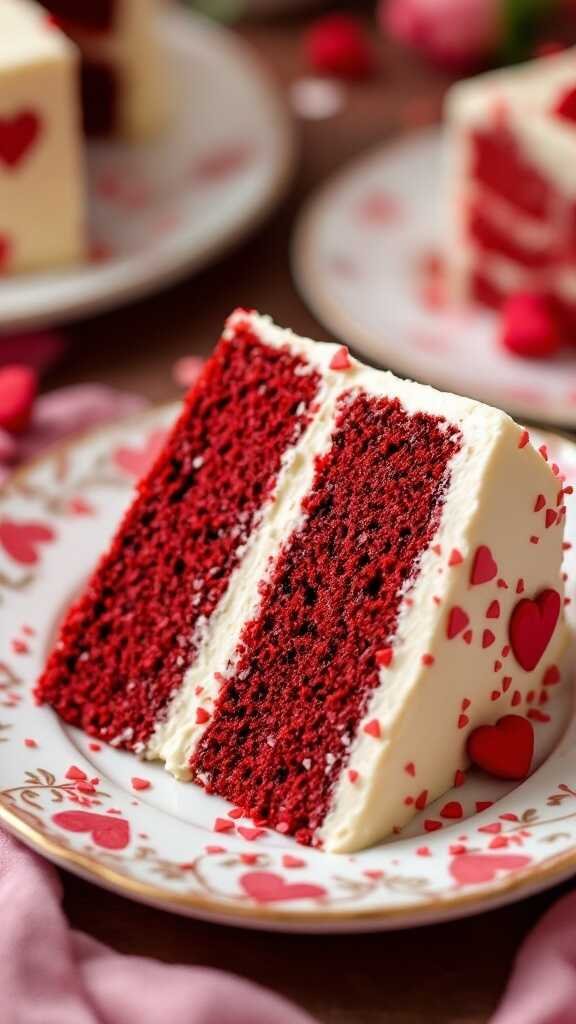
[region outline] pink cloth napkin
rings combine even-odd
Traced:
[[[563,898],[548,911],[521,947],[504,999],[491,1024],[573,1024],[576,1020],[576,891]]]
[[[90,937],[71,930],[61,908],[61,886],[56,872],[50,865],[0,830],[0,1018],[3,1024],[158,1024],[164,1020],[172,1024],[313,1024],[309,1017],[278,997],[244,980],[210,969],[167,965],[144,958],[120,955]]]

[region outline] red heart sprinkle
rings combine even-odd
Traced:
[[[560,595],[554,590],[548,589],[541,592],[534,600],[522,599],[514,608],[509,625],[509,636],[513,652],[517,661],[525,671],[532,671],[541,659],[552,637],[559,617],[561,606]]]
[[[369,38],[361,21],[349,15],[336,13],[329,14],[314,21],[307,32],[304,42],[308,59],[314,70],[322,74],[331,75],[345,79],[358,80],[370,76],[374,69],[374,57]]]
[[[509,780],[521,780],[528,776],[532,761],[534,745],[534,733],[532,725],[526,718],[516,715],[506,715],[494,725],[479,726],[468,736],[467,751],[472,762],[494,777]]]
[[[450,801],[444,805],[440,812],[441,817],[449,819],[459,819],[463,817],[463,808],[461,803],[457,801]]]
[[[546,296],[535,293],[519,292],[508,297],[503,308],[501,345],[509,351],[518,356],[531,359],[546,358],[556,353],[561,343],[561,336],[557,319]]]
[[[450,610],[447,625],[447,638],[450,639],[454,638],[466,628],[469,622],[469,617],[465,611],[457,605]]]
[[[489,548],[484,545],[480,545],[476,551],[471,573],[470,582],[473,586],[483,584],[492,580],[497,576],[498,567]]]

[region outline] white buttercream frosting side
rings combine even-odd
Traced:
[[[371,700],[353,746],[348,766],[338,782],[330,812],[319,833],[326,850],[343,853],[363,848],[406,824],[415,812],[453,786],[456,772],[466,766],[466,743],[469,733],[480,724],[492,723],[507,713],[527,714],[526,695],[540,692],[544,670],[559,659],[565,640],[565,629],[560,622],[542,660],[531,673],[524,671],[514,658],[507,627],[521,587],[524,597],[534,598],[547,587],[564,594],[561,572],[563,530],[560,522],[545,528],[545,509],[555,509],[560,484],[542,457],[529,445],[519,448],[521,430],[508,417],[478,409],[463,425],[464,446],[450,466],[450,483],[436,540],[422,558],[419,574],[402,607],[391,667],[381,669],[381,684]],[[492,580],[475,586],[470,583],[474,557],[480,545],[488,548],[499,569]],[[470,623],[449,640],[448,621],[453,608],[462,609]],[[363,726],[375,720],[380,726],[380,739],[364,731]],[[535,512],[535,504],[539,493],[545,496],[545,508]],[[451,567],[449,558],[455,549],[463,560]],[[468,644],[463,634],[473,631]]]

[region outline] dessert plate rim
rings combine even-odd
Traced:
[[[207,75],[207,68],[227,77],[230,90],[243,97],[255,143],[255,154],[230,153],[230,167],[219,165],[209,181],[210,160],[226,159],[226,137],[211,141],[213,152],[203,150],[204,129],[195,136],[192,121],[198,114],[198,105],[187,116],[182,93],[189,99],[197,82],[186,79],[178,84],[180,118],[162,141],[164,163],[167,150],[173,150],[174,170],[165,171],[174,177],[157,185],[152,179],[158,167],[154,159],[155,143],[142,146],[97,141],[88,145],[92,261],[68,269],[8,276],[0,279],[0,330],[26,331],[68,322],[107,311],[148,296],[204,269],[254,230],[278,204],[288,188],[296,165],[297,140],[294,122],[286,99],[253,49],[229,29],[194,11],[173,9],[162,12],[162,24],[172,64],[193,66],[194,73]],[[137,195],[129,182],[125,195],[114,186],[119,167],[128,180],[135,168],[144,172],[152,199]],[[200,184],[187,184],[184,145],[175,144],[177,129],[186,129],[192,140],[189,162],[198,159]],[[198,224],[198,206],[189,206],[190,193],[196,187],[205,215]],[[145,217],[146,225],[132,236],[135,219]],[[223,108],[214,112],[214,123],[225,121]],[[128,226],[129,241],[123,243],[123,224]],[[205,102],[204,119],[212,114]],[[201,52],[204,64],[196,59]]]
[[[242,927],[305,932],[353,932],[411,927],[483,912],[557,884],[576,871],[576,790],[568,784],[576,764],[576,723],[571,710],[569,726],[553,753],[524,784],[498,798],[497,804],[438,832],[402,836],[398,841],[350,857],[306,849],[275,833],[245,839],[236,832],[214,832],[211,824],[231,806],[194,787],[178,783],[159,768],[108,748],[92,753],[89,738],[62,725],[50,709],[36,707],[29,693],[54,635],[54,627],[64,603],[79,587],[131,497],[139,455],[144,458],[178,411],[176,402],[137,414],[127,420],[78,436],[21,468],[0,494],[0,601],[3,607],[0,634],[0,823],[39,854],[83,878],[135,900],[178,913]],[[556,458],[569,462],[576,480],[576,443],[555,435],[545,435]],[[2,540],[5,520],[25,526],[20,550]],[[463,831],[471,847],[464,855],[452,852]],[[69,766],[80,766],[88,778],[81,790]],[[133,777],[151,780],[151,790],[143,792],[129,783]],[[25,533],[31,523],[44,529],[44,535]]]

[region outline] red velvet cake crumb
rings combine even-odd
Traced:
[[[284,451],[299,438],[307,423],[307,408],[317,395],[318,377],[286,350],[265,347],[241,325],[232,338],[222,341],[188,397],[183,414],[150,474],[139,484],[139,495],[81,600],[73,608],[64,623],[58,644],[37,687],[37,697],[51,704],[65,720],[102,739],[132,749],[147,740],[196,653],[195,627],[206,622],[218,605],[239,560],[239,550],[255,528],[263,504],[272,494]]]
[[[317,461],[315,482],[303,504],[305,523],[288,540],[263,591],[259,615],[245,626],[239,645],[235,674],[225,683],[213,716],[190,762],[194,775],[209,790],[243,805],[249,813],[309,844],[326,814],[334,785],[348,761],[349,749],[380,676],[377,653],[392,646],[403,591],[417,575],[421,554],[430,546],[438,527],[452,459],[462,445],[459,432],[427,414],[408,415],[397,400],[370,397],[362,393],[342,396],[330,450]]]

